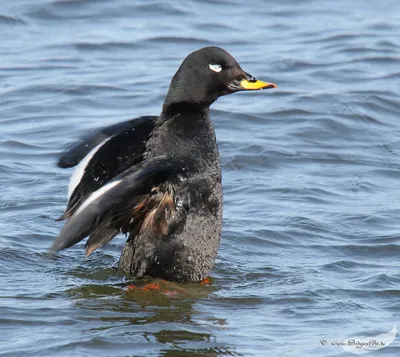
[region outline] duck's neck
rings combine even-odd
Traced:
[[[174,106],[163,107],[163,111],[157,120],[155,128],[147,144],[146,155],[156,156],[168,154],[177,155],[187,155],[199,157],[209,157],[214,161],[217,154],[217,148],[215,134],[211,121],[209,113],[209,108],[201,108],[194,106],[180,103],[180,105]]]
[[[189,103],[178,103],[174,105],[163,106],[163,110],[156,123],[156,126],[161,126],[172,135],[176,135],[189,140],[193,138],[207,134],[213,134],[213,130],[210,117],[210,108]]]
[[[158,121],[163,122],[172,119],[176,117],[183,116],[195,119],[196,122],[196,118],[201,119],[201,118],[209,120],[209,114],[210,110],[209,106],[197,103],[186,102],[182,101],[184,102],[180,102],[168,104],[164,103],[162,111]]]

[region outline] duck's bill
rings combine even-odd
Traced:
[[[245,79],[233,81],[229,86],[230,89],[234,91],[255,90],[259,90],[272,88],[276,88],[277,86],[273,83],[265,82],[258,80],[251,75],[247,73],[244,74],[246,75]]]
[[[267,82],[259,81],[261,80],[256,80],[250,81],[246,79],[245,79],[240,82],[241,89],[244,90],[259,90],[264,89],[275,88],[277,87],[275,84]]]

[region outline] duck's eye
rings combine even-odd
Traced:
[[[209,68],[213,71],[216,72],[220,72],[222,69],[221,65],[217,64],[209,64]]]

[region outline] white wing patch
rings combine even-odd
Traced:
[[[72,194],[80,182],[84,174],[87,165],[92,158],[95,154],[100,148],[102,146],[109,140],[112,138],[110,137],[109,137],[93,148],[79,163],[72,174],[69,182],[68,191],[68,200],[70,200]]]
[[[101,187],[101,188],[94,192],[83,202],[74,215],[78,215],[82,210],[98,198],[114,187],[118,185],[123,180],[118,180],[109,183]]]

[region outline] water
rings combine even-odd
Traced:
[[[320,340],[334,341],[361,335],[373,336],[388,332],[399,322],[400,308],[400,238],[400,3],[396,1],[314,1],[308,0],[238,1],[112,1],[22,0],[0,4],[0,181],[1,185],[0,214],[0,356],[350,356],[339,347],[321,344]],[[53,259],[44,254],[63,225],[54,221],[64,210],[70,170],[60,170],[55,164],[61,150],[87,130],[145,114],[158,114],[171,77],[187,53],[207,45],[221,46],[234,55],[248,73],[277,84],[279,89],[255,93],[241,93],[219,99],[212,112],[223,163],[224,225],[219,255],[211,275],[212,286],[184,284],[174,288],[184,292],[170,296],[154,293],[127,292],[125,287],[133,282],[114,271],[124,241],[122,236],[85,260],[82,243]],[[399,356],[399,340],[370,356]]]

